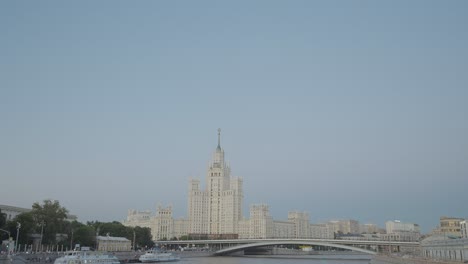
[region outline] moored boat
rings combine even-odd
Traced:
[[[105,252],[83,251],[69,251],[71,252],[66,252],[64,256],[60,257],[55,260],[54,264],[121,264],[117,257],[113,255],[109,255],[109,254]]]
[[[139,259],[140,262],[145,263],[165,262],[169,262],[181,260],[178,256],[175,256],[171,253],[164,252],[164,253],[153,250],[149,251],[145,252],[145,254],[141,255]]]

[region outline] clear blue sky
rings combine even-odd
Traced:
[[[56,199],[82,220],[123,220],[129,208],[154,210],[157,203],[173,204],[176,218],[186,216],[188,178],[199,177],[204,182],[207,164],[217,143],[216,129],[222,127],[222,145],[231,164],[233,175],[244,177],[246,217],[249,203],[268,203],[274,219],[286,219],[288,210],[309,211],[312,222],[349,218],[381,225],[392,219],[419,223],[426,232],[435,227],[441,215],[467,217],[468,181],[468,1],[108,1],[0,1],[0,203],[25,207],[48,198]]]

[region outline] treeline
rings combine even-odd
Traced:
[[[16,240],[19,223],[20,224],[18,240],[18,244],[28,245],[33,244],[33,240],[39,238],[42,233],[42,245],[62,245],[69,248],[73,245],[77,244],[94,248],[96,245],[96,236],[104,236],[108,234],[114,237],[125,237],[133,242],[135,236],[135,248],[153,247],[154,243],[151,238],[151,231],[149,228],[135,227],[127,227],[117,221],[111,222],[101,222],[95,221],[84,223],[79,222],[75,220],[71,221],[67,219],[68,214],[68,210],[60,205],[59,201],[44,200],[42,204],[34,203],[31,211],[17,215],[14,219],[7,221],[6,215],[0,212],[0,229],[4,230],[0,235],[1,240],[9,239],[6,231],[10,232],[10,236]]]

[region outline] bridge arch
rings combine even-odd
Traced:
[[[344,249],[360,252],[373,255],[377,254],[376,252],[357,247],[349,246],[345,245],[328,243],[313,241],[294,241],[286,240],[284,241],[274,241],[260,242],[245,244],[240,245],[222,249],[215,252],[214,251],[214,255],[224,255],[239,251],[246,249],[260,247],[268,246],[283,245],[304,245],[319,246],[323,246]]]

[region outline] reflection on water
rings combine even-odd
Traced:
[[[371,260],[355,259],[350,260],[346,259],[323,259],[301,258],[287,258],[273,257],[275,258],[268,257],[262,258],[264,257],[201,257],[197,258],[184,258],[178,263],[185,264],[306,264],[304,263],[313,264],[368,264]],[[350,258],[356,258],[356,256],[350,256]],[[365,258],[371,258],[368,256],[362,256]]]

